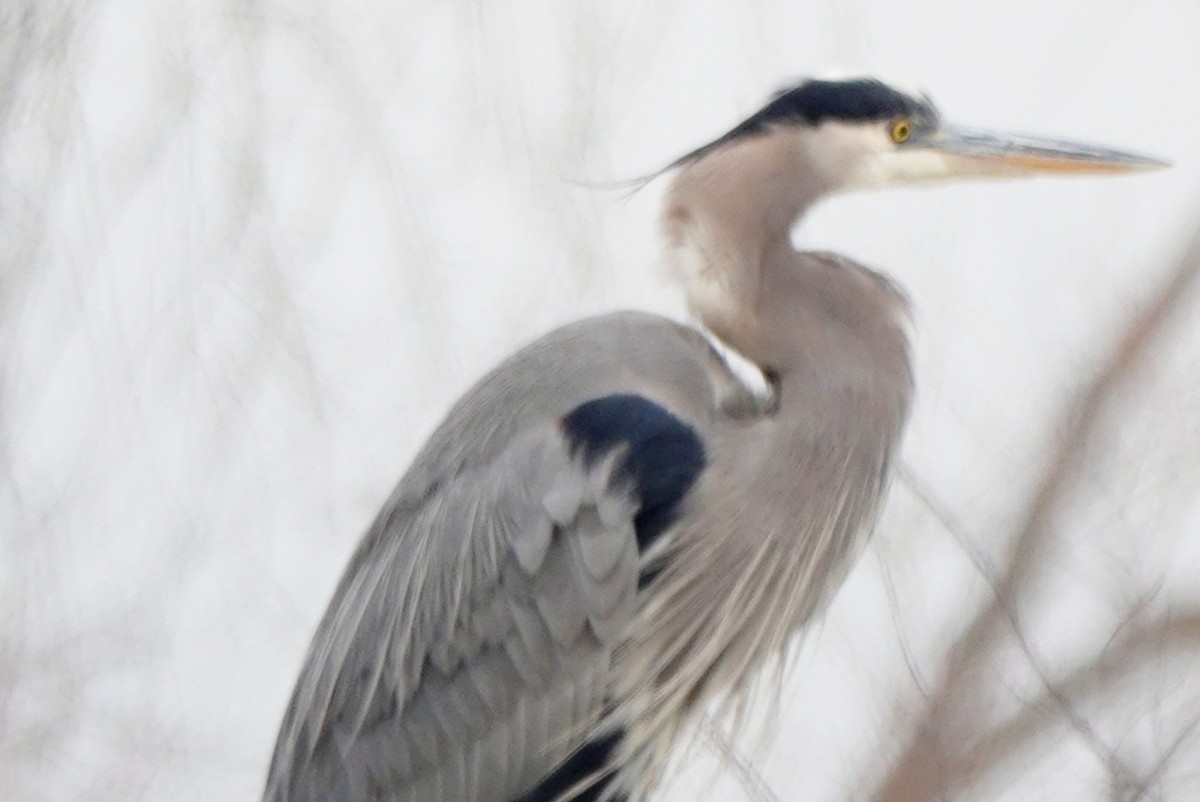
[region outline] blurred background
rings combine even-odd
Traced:
[[[647,174],[722,132],[798,76],[871,73],[926,89],[950,120],[1128,147],[1174,161],[1174,169],[1127,178],[970,185],[836,197],[813,211],[796,234],[801,245],[838,250],[895,275],[915,298],[918,395],[900,476],[877,537],[822,622],[798,646],[770,724],[735,736],[717,721],[682,754],[664,800],[1200,799],[1200,312],[1180,267],[1200,214],[1200,6],[1190,0],[1015,0],[1005,3],[861,0],[577,2],[234,0],[5,0],[0,19],[0,797],[15,800],[253,799],[259,794],[276,729],[309,639],[350,551],[416,450],[454,398],[502,356],[561,322],[630,306],[683,317],[656,241],[659,181],[630,196],[596,186]]]

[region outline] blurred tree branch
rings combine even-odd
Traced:
[[[1200,650],[1200,610],[1140,623],[1133,615],[1095,658],[1056,681],[1048,677],[1023,636],[1017,603],[1028,594],[1039,561],[1056,532],[1056,520],[1087,466],[1115,402],[1121,398],[1170,321],[1190,299],[1200,274],[1200,231],[1159,290],[1126,329],[1103,368],[1069,410],[1060,441],[1010,543],[1006,564],[996,578],[990,575],[955,523],[911,474],[903,477],[956,537],[991,583],[993,596],[964,628],[948,650],[941,681],[928,693],[928,705],[873,794],[875,802],[909,802],[944,798],[948,792],[971,785],[1014,755],[1030,748],[1056,725],[1066,720],[1108,764],[1116,784],[1129,788],[1119,799],[1143,798],[1152,777],[1135,778],[1096,737],[1085,719],[1076,712],[1074,700],[1109,695],[1123,678],[1176,650]],[[983,724],[986,668],[997,660],[1005,635],[1012,635],[1045,684],[1044,692],[1009,720],[989,728]],[[1161,774],[1168,759],[1185,737],[1183,732],[1151,774]]]

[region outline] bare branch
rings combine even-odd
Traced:
[[[731,769],[734,777],[752,802],[780,802],[779,798],[762,778],[760,773],[753,767],[750,761],[735,745],[712,717],[705,715],[702,719],[699,730],[706,743],[715,751],[722,764]]]
[[[1148,771],[1140,784],[1134,790],[1128,802],[1138,802],[1148,793],[1150,788],[1160,780],[1181,746],[1200,728],[1200,717],[1192,720],[1187,726],[1183,728],[1171,744],[1163,753],[1158,762]]]
[[[1122,681],[1172,652],[1200,650],[1200,609],[1181,616],[1173,616],[1128,631],[1126,637],[1113,644],[1093,661],[1076,669],[1025,706],[1020,713],[962,751],[962,756],[943,764],[948,773],[945,779],[948,784],[959,785],[978,779],[1018,754],[1035,746],[1039,738],[1048,734],[1061,718],[1062,700],[1085,700],[1109,695]],[[1126,768],[1121,774],[1131,773]]]
[[[1198,232],[1184,256],[1153,300],[1129,326],[1103,369],[1072,408],[1063,427],[1066,433],[1046,470],[1009,552],[1009,563],[998,585],[995,602],[983,609],[952,649],[949,667],[952,682],[958,682],[963,670],[974,662],[968,658],[984,656],[995,642],[1000,622],[1013,616],[1012,600],[1018,597],[1037,557],[1041,555],[1055,516],[1082,471],[1087,449],[1094,441],[1109,405],[1117,398],[1171,316],[1182,305],[1200,274],[1200,236]]]
[[[1034,566],[1054,530],[1053,521],[1076,482],[1111,404],[1117,399],[1174,313],[1182,306],[1200,276],[1200,232],[1161,289],[1128,328],[1102,370],[1074,405],[1062,429],[1066,431],[1016,532],[1002,576],[994,580],[955,520],[939,515],[993,585],[993,599],[983,607],[949,649],[943,679],[933,693],[924,716],[873,796],[879,802],[932,799],[941,788],[966,782],[979,773],[965,773],[963,767],[945,755],[940,739],[951,726],[959,726],[974,714],[979,668],[994,657],[1004,621],[1009,621],[1026,654],[1033,659],[1018,622],[1015,601],[1026,588]],[[1048,685],[1044,708],[1029,706],[1031,717],[1040,710],[1056,719],[1065,711],[1072,718],[1067,698]],[[940,513],[941,509],[910,473],[905,477],[915,494]],[[1137,643],[1140,629],[1127,635]],[[1105,659],[1097,665],[1110,665]]]

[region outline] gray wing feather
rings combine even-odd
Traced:
[[[712,413],[714,399],[740,387],[700,334],[668,321],[637,313],[618,313],[566,326],[522,350],[465,395],[430,439],[362,542],[318,630],[282,726],[265,795],[274,800],[372,798],[452,802],[512,799],[553,766],[604,701],[611,646],[635,610],[638,561],[632,521],[638,501],[621,487],[611,486],[611,461],[585,467],[571,457],[554,423],[583,401],[617,392],[643,392],[694,421]],[[528,680],[550,670],[540,690]]]
[[[613,480],[613,459],[587,468],[571,455],[559,429],[549,424],[520,436],[488,466],[461,473],[415,504],[400,497],[364,542],[319,631],[281,737],[275,768],[287,764],[287,786],[268,787],[268,798],[293,800],[375,798],[429,802],[513,798],[565,757],[583,735],[602,702],[603,676],[614,639],[632,616],[636,602],[638,554],[632,519],[638,508],[629,488]]]
[[[554,640],[562,647],[569,647],[577,641],[587,623],[589,611],[585,599],[576,592],[576,583],[570,550],[560,548],[552,551],[544,562],[537,578],[535,599],[538,610]]]

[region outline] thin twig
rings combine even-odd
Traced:
[[[1015,602],[1025,588],[1053,530],[1053,521],[1081,475],[1091,446],[1114,400],[1119,396],[1174,313],[1182,306],[1200,275],[1200,238],[1198,234],[1159,292],[1128,328],[1104,367],[1075,404],[1062,430],[1066,432],[1053,456],[1012,540],[1005,569],[994,585],[994,598],[980,610],[949,649],[944,675],[913,735],[877,788],[874,798],[878,802],[929,799],[951,779],[937,765],[942,759],[938,734],[952,722],[961,722],[979,696],[977,667],[993,659],[1006,620],[1020,635]],[[952,771],[954,783],[964,783],[972,778]]]
[[[723,764],[730,768],[735,779],[752,802],[780,802],[779,798],[767,784],[746,756],[741,753],[726,734],[712,717],[705,715],[701,721],[699,730],[706,743],[714,750]]]
[[[1200,650],[1200,609],[1181,616],[1173,615],[1133,630],[1091,662],[1077,668],[1049,688],[1039,697],[1024,705],[1021,711],[977,741],[973,741],[958,759],[947,762],[948,775],[945,779],[949,784],[958,785],[979,779],[1019,753],[1035,746],[1039,736],[1049,734],[1052,725],[1061,718],[1056,711],[1062,698],[1077,700],[1094,699],[1109,693],[1123,680],[1168,653]]]
[[[1150,788],[1161,780],[1176,753],[1182,746],[1195,732],[1200,724],[1200,718],[1196,718],[1183,728],[1171,744],[1163,753],[1158,761],[1145,775],[1144,779],[1134,791],[1128,802],[1139,802],[1148,793]]]

